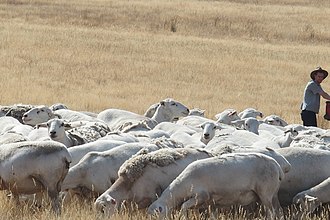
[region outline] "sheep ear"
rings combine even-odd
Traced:
[[[236,112],[238,111],[231,111],[233,112],[229,112],[228,115],[228,116],[232,116],[238,113]]]
[[[35,129],[39,129],[41,127],[47,127],[47,124],[45,123],[38,123],[40,124],[36,124],[34,128]]]
[[[59,119],[63,118],[61,116],[61,115],[55,113],[55,114],[52,115],[55,116]]]
[[[50,118],[54,116],[54,115],[51,109],[47,108],[46,110],[48,115]]]
[[[269,151],[275,152],[275,150],[274,149],[270,147],[266,147],[266,149]]]
[[[72,129],[73,128],[70,123],[63,123],[63,125],[66,131],[67,130]]]

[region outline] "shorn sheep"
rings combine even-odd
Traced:
[[[181,173],[165,190],[158,199],[149,206],[148,211],[149,214],[157,214],[162,218],[168,217],[173,209],[179,207],[186,218],[188,218],[187,211],[194,208],[206,208],[210,205],[228,206],[229,205],[247,205],[260,200],[261,204],[266,207],[267,218],[273,219],[282,213],[282,209],[277,198],[277,194],[281,181],[284,177],[283,171],[277,162],[272,157],[257,153],[238,153],[236,154],[229,154],[195,161],[187,166]]]
[[[52,208],[56,214],[61,214],[61,207],[59,197],[62,183],[69,170],[69,165],[71,161],[71,156],[65,146],[60,143],[52,141],[26,141],[15,143],[5,144],[0,147],[0,174],[1,182],[0,186],[1,190],[9,190],[12,194],[17,203],[19,203],[18,195],[25,194],[32,194],[36,193],[47,192],[51,200]]]

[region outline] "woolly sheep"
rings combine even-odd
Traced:
[[[137,154],[123,163],[118,172],[118,178],[112,186],[100,196],[97,199],[95,203],[96,208],[109,215],[111,215],[120,208],[123,201],[128,205],[127,202],[131,202],[136,203],[139,209],[148,207],[162,192],[171,182],[174,178],[178,176],[183,169],[189,164],[194,161],[201,159],[212,157],[213,155],[205,150],[191,149],[161,149],[153,152]]]
[[[23,115],[28,111],[34,107],[33,105],[19,104],[13,104],[15,105],[5,106],[0,106],[0,116],[10,116],[16,119],[21,123],[23,123],[22,118]]]
[[[90,122],[81,126],[71,129],[71,124],[61,119],[51,119],[46,123],[42,123],[37,125],[38,128],[47,126],[49,136],[52,140],[60,142],[64,144],[65,146],[70,147],[94,141],[106,135],[110,131],[106,125],[101,123],[95,122],[96,123]],[[69,129],[72,130],[65,131]]]
[[[39,124],[38,123],[37,128],[47,126],[49,138],[50,136],[51,140],[59,142],[63,144],[67,147],[71,147],[73,146],[82,144],[87,142],[83,138],[79,137],[78,138],[70,135],[66,130],[71,128],[70,124],[61,119],[52,119],[45,123]]]

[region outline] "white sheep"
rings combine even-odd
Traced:
[[[301,219],[302,213],[309,214],[313,212],[314,212],[317,207],[323,204],[325,204],[330,202],[329,196],[330,192],[330,177],[323,181],[319,184],[301,192],[294,196],[293,201],[294,204],[299,204],[301,209],[298,214],[298,219]]]
[[[124,200],[127,206],[129,201],[130,202],[136,203],[139,209],[148,207],[162,192],[172,181],[187,165],[196,160],[212,157],[213,155],[205,150],[193,149],[162,149],[151,152],[145,152],[135,155],[123,163],[118,172],[118,178],[112,186],[100,196],[97,199],[95,203],[97,210],[101,210],[111,216],[115,210],[119,209]]]
[[[311,188],[315,186],[330,177],[330,152],[323,150],[309,148],[295,147],[287,147],[278,149],[276,151],[283,155],[291,165],[291,170],[286,174],[284,179],[281,184],[278,195],[281,205],[286,206],[292,204],[294,196],[303,191]]]
[[[241,128],[243,126],[244,129],[251,132],[257,134],[258,136],[259,132],[259,127],[260,123],[256,118],[252,117],[248,117],[248,118],[241,119],[233,121],[230,122],[230,124],[238,128]]]
[[[263,113],[253,108],[248,108],[244,110],[237,115],[242,119],[243,119],[251,117],[255,118],[260,117],[262,118],[263,117]]]
[[[23,115],[28,111],[34,107],[33,105],[19,104],[13,104],[15,105],[5,106],[0,106],[0,116],[10,116],[16,119],[21,123],[23,123],[22,118]]]
[[[7,132],[13,132],[20,133],[25,136],[27,136],[33,129],[32,127],[27,125],[23,125],[19,120],[10,116],[2,116],[4,117],[0,117],[0,134],[3,134]]]
[[[241,119],[238,115],[236,110],[234,109],[227,109],[222,112],[215,115],[216,120],[217,118],[217,123],[231,124],[232,121],[240,120]]]
[[[97,119],[97,114],[89,112],[79,111],[72,110],[68,109],[59,109],[55,111],[54,110],[54,114],[62,116],[60,117],[65,120],[71,122],[76,121],[80,121],[99,122],[104,122]]]
[[[272,158],[263,154],[257,153],[238,153],[234,154],[228,154],[216,157],[198,160],[188,165],[181,173],[164,191],[159,198],[150,205],[148,209],[148,214],[158,214],[161,218],[168,217],[175,208],[179,207],[187,220],[187,210],[195,208],[203,208],[207,209],[210,205],[226,206],[231,205],[248,205],[259,200],[261,204],[265,206],[268,218],[274,219],[276,214],[279,218],[282,210],[277,197],[277,193],[284,176],[283,170],[277,162]]]
[[[26,136],[21,134],[22,133],[18,133],[13,131],[9,131],[7,132],[6,132],[2,134],[0,134],[0,145],[7,144],[7,143],[11,143],[27,141],[29,140]]]
[[[113,140],[127,142],[125,143],[139,142],[139,139],[134,135],[130,133],[125,133],[117,131],[115,132],[110,132],[106,135],[100,138],[99,140]]]
[[[178,118],[186,116],[189,114],[189,110],[186,106],[179,102],[172,99],[166,99],[161,101],[157,108],[153,116],[152,117],[157,123],[164,122],[164,121],[171,122]]]
[[[270,115],[266,117],[263,120],[265,123],[273,125],[280,126],[284,127],[288,125],[288,124],[285,120],[280,117],[276,115]]]
[[[47,122],[47,121],[56,117],[59,118],[61,118],[61,116],[57,114],[54,113],[49,107],[42,105],[43,106],[38,106],[31,109],[25,113],[22,117],[22,119],[23,123],[29,125],[34,126],[40,123]]]
[[[61,108],[57,110],[54,111],[49,107],[42,105],[43,106],[38,106],[31,109],[25,113],[22,117],[23,123],[29,125],[34,126],[38,124],[46,122],[51,119],[56,118],[64,119],[68,122],[79,121],[102,122],[95,117],[90,116],[82,112],[71,110],[65,108]]]
[[[205,148],[206,145],[200,140],[200,134],[195,135],[197,136],[191,135],[188,134],[188,133],[181,131],[176,131],[178,132],[174,132],[170,137],[170,139],[171,139],[182,144],[185,148]]]
[[[144,116],[151,118],[152,118],[160,104],[162,103],[161,102],[153,104],[145,111]],[[198,108],[194,108],[189,110],[188,116],[194,115],[196,116],[200,116],[204,117],[205,115],[205,110]],[[176,121],[179,118],[175,118]]]
[[[192,116],[192,115],[196,116],[205,117],[205,112],[206,110],[198,108],[192,108],[194,109],[190,109],[189,112],[188,116]]]
[[[51,200],[53,210],[59,215],[61,211],[61,207],[59,197],[59,193],[61,189],[61,185],[68,171],[71,160],[71,156],[64,145],[53,141],[27,141],[23,142],[13,143],[2,145],[0,149],[0,167],[1,189],[10,191],[18,204],[19,202],[18,197],[22,194],[31,194],[43,192],[47,192]]]
[[[212,122],[206,122],[200,125],[203,130],[202,134],[200,138],[201,142],[202,142],[207,145],[211,139],[215,136],[215,132],[217,129],[221,129],[221,126],[219,124]]]
[[[192,135],[199,131],[201,131],[201,129],[200,127],[196,128],[188,125],[184,125],[176,123],[168,122],[161,122],[155,126],[153,130],[161,130],[166,132],[170,135],[171,135],[176,132],[181,131],[179,132],[184,132],[190,135]]]
[[[56,103],[54,104],[49,107],[53,112],[60,109],[68,109],[68,108],[65,104],[61,103]]]
[[[161,101],[152,117],[151,118],[134,113],[129,111],[118,109],[107,109],[103,111],[98,114],[97,118],[105,122],[109,127],[113,131],[122,131],[126,132],[131,131],[145,131],[153,129],[158,123],[165,121],[170,121],[170,122],[179,117],[185,116],[189,114],[189,109],[179,102],[171,99],[166,99]]]
[[[67,147],[70,147],[86,143],[86,142],[87,141],[80,137],[75,137],[70,135],[66,130],[71,129],[71,128],[70,124],[65,121],[61,119],[52,119],[48,121],[46,122],[48,123],[42,123],[37,125],[37,128],[42,127],[47,127],[48,131],[48,134],[51,139],[51,140],[59,142],[63,144]]]
[[[212,122],[216,123],[216,121],[209,119],[208,118],[196,115],[188,115],[188,116],[180,118],[176,123],[177,124],[189,126],[197,128],[200,128],[200,125],[207,122]]]
[[[224,133],[219,135],[215,135],[215,137],[206,145],[206,149],[211,149],[215,147],[219,144],[224,142],[225,143],[231,143],[240,146],[250,146],[259,141],[264,140],[263,138],[256,134],[255,133],[244,130],[237,130],[233,131],[229,130],[229,133]]]
[[[118,171],[121,165],[128,159],[135,154],[141,150],[152,151],[160,149],[161,148],[154,144],[136,143],[129,143],[122,145],[118,146],[106,151],[102,152],[90,152],[85,155],[77,164],[71,167],[66,178],[65,179],[62,186],[62,191],[70,191],[71,195],[76,194],[86,198],[90,198],[96,195],[102,194],[105,191],[113,184],[118,177]]]
[[[81,123],[82,124],[80,127],[80,123],[73,123],[74,124],[78,124],[78,127],[72,128],[71,123],[67,123],[67,122],[61,119],[51,119],[46,123],[42,123],[37,125],[38,128],[47,126],[48,130],[48,134],[51,139],[63,143],[65,146],[70,147],[94,141],[106,135],[110,131],[106,125],[102,123],[94,122]]]
[[[98,114],[97,118],[103,121],[107,124],[111,131],[120,131],[125,130],[126,132],[133,129],[134,130],[151,130],[157,123],[156,121],[152,119],[145,116],[140,115],[136,113],[124,110],[118,109],[107,109],[103,111],[102,111]],[[129,129],[126,128],[129,127]]]
[[[77,164],[80,160],[82,158],[88,153],[92,151],[95,152],[101,152],[109,150],[113,148],[121,145],[126,144],[126,142],[113,140],[100,140],[100,139],[93,142],[87,143],[81,145],[75,146],[68,148],[68,150],[72,157],[72,161],[70,165],[71,167]]]
[[[291,128],[292,129],[285,130],[283,135],[277,136],[271,139],[275,142],[278,143],[279,147],[283,148],[284,147],[288,147],[290,146],[292,142],[298,134],[298,133],[295,129]]]

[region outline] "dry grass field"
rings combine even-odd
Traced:
[[[0,105],[9,105],[17,103],[50,105],[59,102],[64,103],[72,109],[98,112],[108,108],[121,108],[142,114],[150,105],[170,96],[192,108],[197,107],[206,110],[207,117],[213,118],[215,114],[231,107],[240,111],[248,107],[256,108],[266,115],[275,114],[280,116],[290,123],[300,123],[300,105],[306,83],[310,80],[309,74],[317,65],[330,70],[330,4],[329,0],[201,0],[30,0],[0,0]],[[48,212],[31,213],[30,209],[21,211],[6,202],[2,201],[0,219],[52,219]],[[64,209],[63,219],[97,219],[102,217],[94,214],[87,204],[77,210],[76,206]],[[324,128],[330,128],[329,122],[324,120],[325,101],[323,98],[318,123]],[[330,93],[330,79],[326,79],[321,86]],[[133,219],[144,219],[143,215]]]

